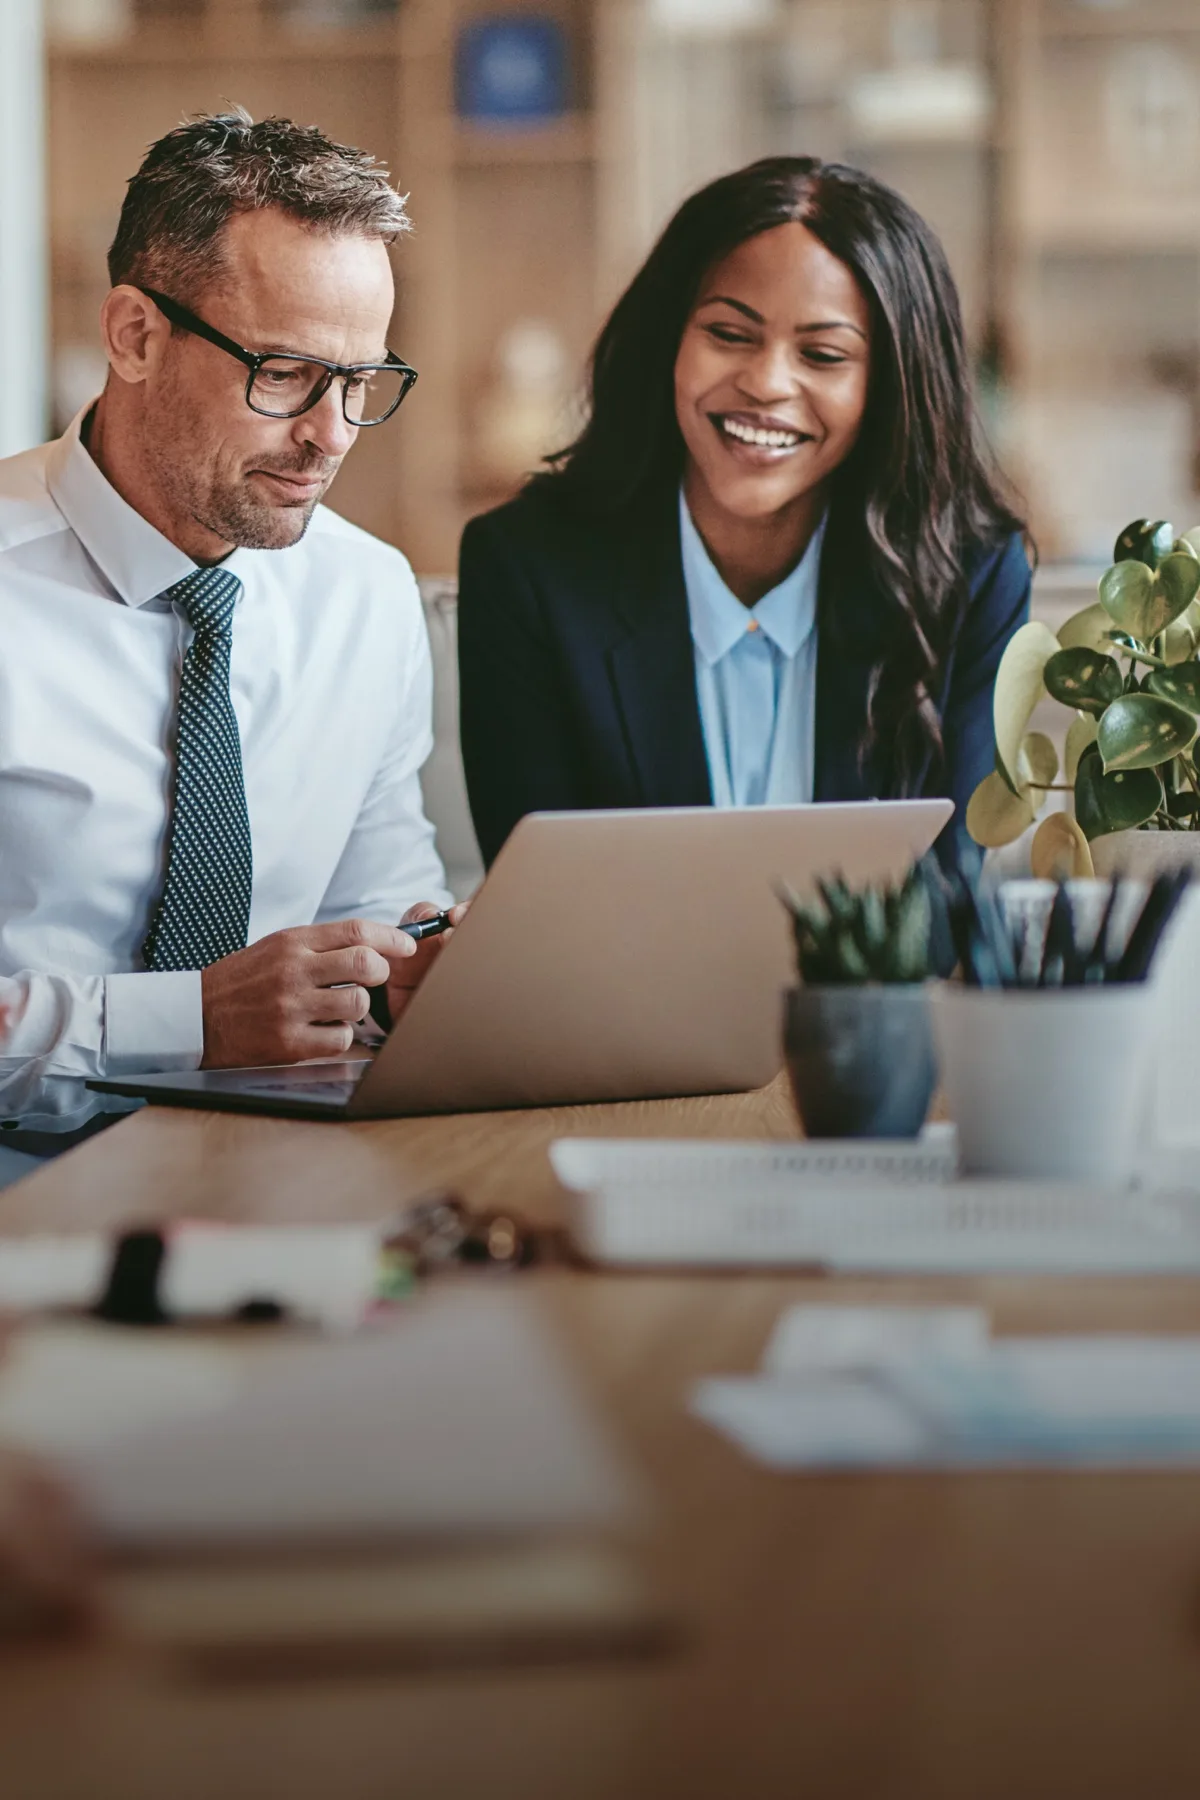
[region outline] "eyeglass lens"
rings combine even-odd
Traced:
[[[329,371],[318,363],[289,358],[271,356],[261,363],[251,383],[250,402],[256,409],[272,417],[297,417],[317,400],[329,382]],[[402,369],[386,366],[364,370],[342,381],[345,415],[351,423],[366,425],[379,422],[394,409],[405,390],[407,372]]]

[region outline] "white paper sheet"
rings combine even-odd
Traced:
[[[0,1427],[15,1439],[50,1452],[65,1471],[102,1539],[119,1550],[173,1552],[199,1547],[382,1543],[610,1526],[627,1518],[637,1494],[526,1292],[474,1284],[421,1294],[392,1321],[347,1340],[288,1335],[172,1339],[170,1332],[37,1328],[0,1370]]]
[[[1200,1337],[1068,1336],[993,1340],[981,1335],[977,1314],[902,1309],[872,1308],[797,1307],[780,1319],[759,1376],[709,1378],[692,1391],[691,1411],[755,1460],[777,1470],[1042,1466],[1092,1468],[1200,1466]]]

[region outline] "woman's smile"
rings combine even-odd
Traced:
[[[740,410],[725,412],[710,412],[708,416],[725,449],[743,463],[767,465],[786,459],[805,445],[814,441],[813,435],[776,416]]]

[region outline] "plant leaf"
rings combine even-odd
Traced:
[[[1172,667],[1193,659],[1197,649],[1195,633],[1190,620],[1192,605],[1188,606],[1186,613],[1167,627],[1162,639],[1164,662]]]
[[[1200,560],[1189,548],[1187,553],[1173,552],[1162,560],[1157,571],[1155,583],[1156,590],[1161,589],[1170,607],[1170,613],[1161,629],[1182,615],[1200,591]]]
[[[1184,531],[1181,535],[1181,542],[1187,545],[1200,557],[1200,525]]]
[[[1099,721],[1097,741],[1106,774],[1116,771],[1156,768],[1190,746],[1197,734],[1197,721],[1187,710],[1171,701],[1146,693],[1133,693],[1121,697],[1109,706]]]
[[[995,771],[986,776],[971,796],[966,813],[966,827],[972,839],[985,848],[999,848],[1015,840],[1034,822],[1035,806],[1027,794],[1015,794],[999,772]]]
[[[1054,699],[1074,709],[1099,715],[1122,693],[1124,682],[1121,667],[1112,656],[1080,646],[1060,649],[1047,662],[1043,671],[1045,689]]]
[[[1023,795],[1031,784],[1046,787],[1055,781],[1059,766],[1058,753],[1052,740],[1044,733],[1035,732],[1025,735],[1018,758],[1017,785]],[[1032,804],[1038,804],[1036,797]]]
[[[1099,589],[1100,603],[1118,629],[1141,641],[1154,633],[1144,629],[1148,620],[1152,619],[1153,573],[1140,559],[1118,561],[1100,578]]]
[[[1018,629],[1004,651],[996,678],[993,707],[996,747],[997,769],[1012,794],[1018,794],[1017,761],[1033,710],[1044,692],[1042,673],[1048,660],[1059,651],[1058,641],[1046,625],[1038,621],[1030,621]]]
[[[1100,754],[1090,748],[1081,756],[1075,781],[1075,818],[1082,832],[1089,841],[1112,832],[1137,828],[1153,817],[1163,802],[1163,785],[1155,769],[1146,769],[1105,774]]]
[[[1175,537],[1174,528],[1168,521],[1139,519],[1127,526],[1119,535],[1114,546],[1113,559],[1115,563],[1130,560],[1139,561],[1153,569],[1157,568],[1165,556],[1171,552]]]
[[[1110,632],[1112,627],[1111,617],[1098,600],[1071,616],[1058,631],[1058,642],[1062,648],[1083,648],[1107,653],[1111,648]]]
[[[1095,871],[1087,839],[1074,818],[1066,812],[1056,812],[1048,815],[1042,822],[1032,840],[1030,848],[1031,873],[1035,878],[1061,881],[1077,878],[1093,878]]]
[[[1118,629],[1129,634],[1144,645],[1149,645],[1156,636],[1185,611],[1200,589],[1200,562],[1189,555],[1173,552],[1165,557],[1155,573],[1142,561],[1128,560],[1115,563],[1102,577],[1099,584],[1100,601]]]
[[[1064,780],[1073,786],[1083,751],[1097,739],[1097,720],[1093,714],[1078,713],[1066,735],[1063,763]]]
[[[1194,713],[1200,713],[1200,664],[1193,659],[1166,669],[1151,669],[1144,683],[1145,691],[1172,702]]]

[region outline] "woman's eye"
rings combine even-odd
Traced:
[[[720,343],[727,344],[745,344],[751,341],[747,334],[723,325],[711,325],[706,328],[710,336]]]
[[[830,351],[818,349],[810,349],[805,352],[806,359],[811,363],[823,366],[831,366],[841,364],[847,360],[844,354],[836,351]]]

